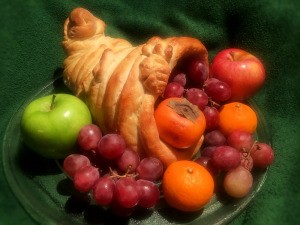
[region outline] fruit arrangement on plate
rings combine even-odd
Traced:
[[[243,50],[232,48],[220,51],[209,64],[207,50],[199,40],[187,37],[175,37],[164,39],[153,37],[143,45],[135,46],[125,40],[104,36],[105,23],[83,8],[77,8],[71,12],[65,23],[63,44],[67,57],[64,62],[64,83],[75,95],[57,93],[34,100],[26,108],[22,116],[21,129],[24,140],[28,146],[42,156],[60,161],[64,173],[71,179],[77,191],[92,196],[93,204],[107,208],[120,216],[129,216],[138,207],[149,209],[155,208],[162,199],[171,207],[184,212],[194,212],[203,209],[211,200],[215,192],[221,189],[232,198],[243,198],[250,192],[253,183],[252,168],[266,169],[274,160],[274,152],[269,143],[263,143],[254,138],[259,119],[255,110],[247,101],[262,88],[265,81],[265,71],[262,62],[255,56]]]

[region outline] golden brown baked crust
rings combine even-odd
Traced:
[[[105,23],[83,8],[77,8],[72,11],[64,26],[64,37],[63,44],[67,57],[64,62],[64,79],[66,84],[74,93],[85,101],[90,109],[94,120],[104,132],[117,132],[123,136],[128,146],[138,152],[141,156],[148,155],[160,158],[166,166],[179,159],[189,159],[197,152],[203,141],[203,136],[195,146],[183,150],[174,149],[160,140],[154,117],[154,109],[156,101],[162,94],[168,82],[172,69],[182,60],[195,56],[208,63],[206,47],[198,40],[188,37],[173,37],[165,39],[158,37],[153,37],[145,43],[138,46],[132,46],[127,40],[111,38],[105,35]]]

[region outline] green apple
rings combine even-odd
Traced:
[[[77,97],[69,94],[54,94],[52,95],[44,96],[32,101],[24,110],[21,120],[21,130],[24,141],[30,148],[43,157],[54,159],[62,159],[75,151],[76,144],[79,131],[83,126],[92,123],[92,119],[91,114],[86,104]]]

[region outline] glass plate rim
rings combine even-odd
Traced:
[[[8,170],[8,162],[6,160],[8,156],[6,154],[8,152],[3,149],[10,143],[7,139],[6,135],[12,127],[12,122],[15,117],[20,114],[26,105],[33,100],[39,96],[52,93],[54,89],[53,84],[59,80],[63,78],[61,77],[50,80],[46,85],[45,85],[38,89],[38,91],[33,94],[22,103],[20,105],[13,114],[9,121],[5,130],[2,146],[3,147],[2,156],[2,162],[4,169],[4,174],[7,182],[13,193],[23,208],[29,215],[32,218],[37,222],[45,225],[56,224],[56,221],[51,218],[46,218],[50,220],[46,223],[45,220],[44,215],[40,214],[38,210],[31,205],[25,195],[20,194],[21,186],[13,176],[8,176],[13,174]],[[260,190],[265,182],[266,181],[269,168],[267,168],[264,172],[260,179],[259,183],[243,203],[233,211],[227,216],[215,223],[215,225],[227,224],[231,221],[246,208]],[[267,139],[269,144],[273,144],[272,143],[271,137],[268,132],[268,127],[262,113],[258,107],[254,100],[250,99],[249,104],[254,106],[256,112],[257,112],[259,120],[259,124],[261,125],[261,129],[264,129],[263,133],[267,133],[268,135]],[[194,224],[194,220],[183,224]],[[45,216],[49,216],[48,214]]]

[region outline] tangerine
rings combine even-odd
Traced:
[[[254,133],[257,127],[258,120],[257,117],[256,113],[249,105],[239,102],[233,102],[225,104],[220,108],[219,115],[219,128],[222,133],[223,131],[223,134],[228,135],[234,131],[237,130],[243,131],[251,133]]]
[[[179,210],[187,212],[191,212],[199,210],[205,206],[209,202],[213,195],[214,189],[214,180],[213,178],[206,168],[197,163],[193,161],[185,160],[180,160],[172,163],[166,170],[163,176],[162,183],[162,188],[165,200],[172,207]]]

